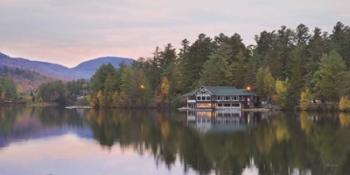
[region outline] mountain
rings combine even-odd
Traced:
[[[24,91],[36,88],[39,85],[45,82],[56,80],[61,80],[66,81],[80,79],[89,79],[96,71],[101,65],[111,63],[114,67],[119,68],[119,64],[124,64],[128,65],[133,63],[133,60],[129,58],[117,57],[103,57],[92,59],[88,61],[83,62],[75,67],[74,68],[70,68],[57,64],[39,61],[33,61],[28,59],[22,58],[18,58],[12,57],[0,52],[0,76],[4,76],[12,78],[16,83],[20,89]]]
[[[44,62],[38,61],[32,61],[27,59],[21,58],[13,58],[9,56],[2,53],[0,53],[0,67],[18,68],[19,69],[23,70],[36,72],[43,75],[57,79],[65,80],[69,80],[78,78],[75,74],[75,72],[66,67],[61,65]]]
[[[110,63],[111,64],[116,68],[120,68],[118,67],[122,64],[124,64],[128,65],[133,63],[133,60],[129,58],[116,57],[112,57],[110,56],[108,57],[102,57],[87,61],[81,63],[72,69],[75,72],[81,77],[87,79],[91,77],[101,65]]]
[[[134,61],[130,58],[116,57],[103,57],[97,58],[84,62],[73,68],[69,68],[58,64],[48,63],[49,62],[33,61],[28,59],[22,58],[14,58],[0,52],[0,67],[4,67],[4,66],[12,68],[16,68],[24,70],[36,72],[51,78],[59,79],[64,80],[85,79],[89,79],[96,71],[102,64],[106,64],[111,63],[114,67],[118,68],[121,63],[123,63],[127,65],[132,63]]]
[[[0,68],[0,77],[8,77],[12,79],[15,83],[16,84],[18,89],[20,92],[24,92],[32,90],[39,86],[40,84],[48,82],[55,80],[53,79],[48,77],[40,74],[39,73],[27,70],[23,70],[18,68],[13,68],[5,66],[1,67]]]

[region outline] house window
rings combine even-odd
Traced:
[[[202,96],[202,100],[204,101],[205,100],[205,96]]]
[[[227,96],[226,95],[225,100],[229,100],[229,97]]]
[[[209,101],[210,100],[210,96],[207,96],[206,99],[207,100]]]
[[[200,96],[199,96],[197,96],[197,100],[199,100],[200,102],[201,98]]]
[[[217,104],[219,105],[217,106],[222,107],[222,104],[220,103]]]
[[[236,100],[237,100],[237,96],[234,96],[233,99]]]
[[[231,105],[234,107],[239,107],[241,105],[236,103]]]
[[[230,104],[229,103],[225,103],[224,106],[226,107],[230,107]]]

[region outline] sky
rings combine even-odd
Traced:
[[[164,47],[168,42],[177,47],[184,38],[194,41],[201,32],[213,37],[221,32],[227,35],[238,33],[242,36],[244,44],[254,44],[254,36],[264,30],[270,31],[278,29],[283,25],[293,28],[302,23],[308,26],[311,30],[315,27],[319,27],[325,31],[330,32],[338,20],[350,26],[350,0],[344,0],[205,0],[0,0],[0,51],[11,56],[30,58],[36,60],[58,63],[69,67],[73,67],[83,61],[102,56],[115,56],[130,57],[136,59],[140,57],[150,57],[157,46]]]

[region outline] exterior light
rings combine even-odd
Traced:
[[[246,88],[246,91],[251,91],[252,87],[251,89],[251,86],[248,85]]]
[[[143,84],[141,84],[140,87],[142,89],[144,89],[145,88]]]

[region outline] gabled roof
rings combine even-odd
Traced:
[[[196,92],[202,88],[204,88],[209,91],[214,95],[226,96],[233,95],[255,95],[254,93],[250,92],[248,92],[244,89],[238,89],[234,87],[228,86],[201,86],[201,87],[188,93],[184,94],[184,96],[190,96],[195,95]]]

